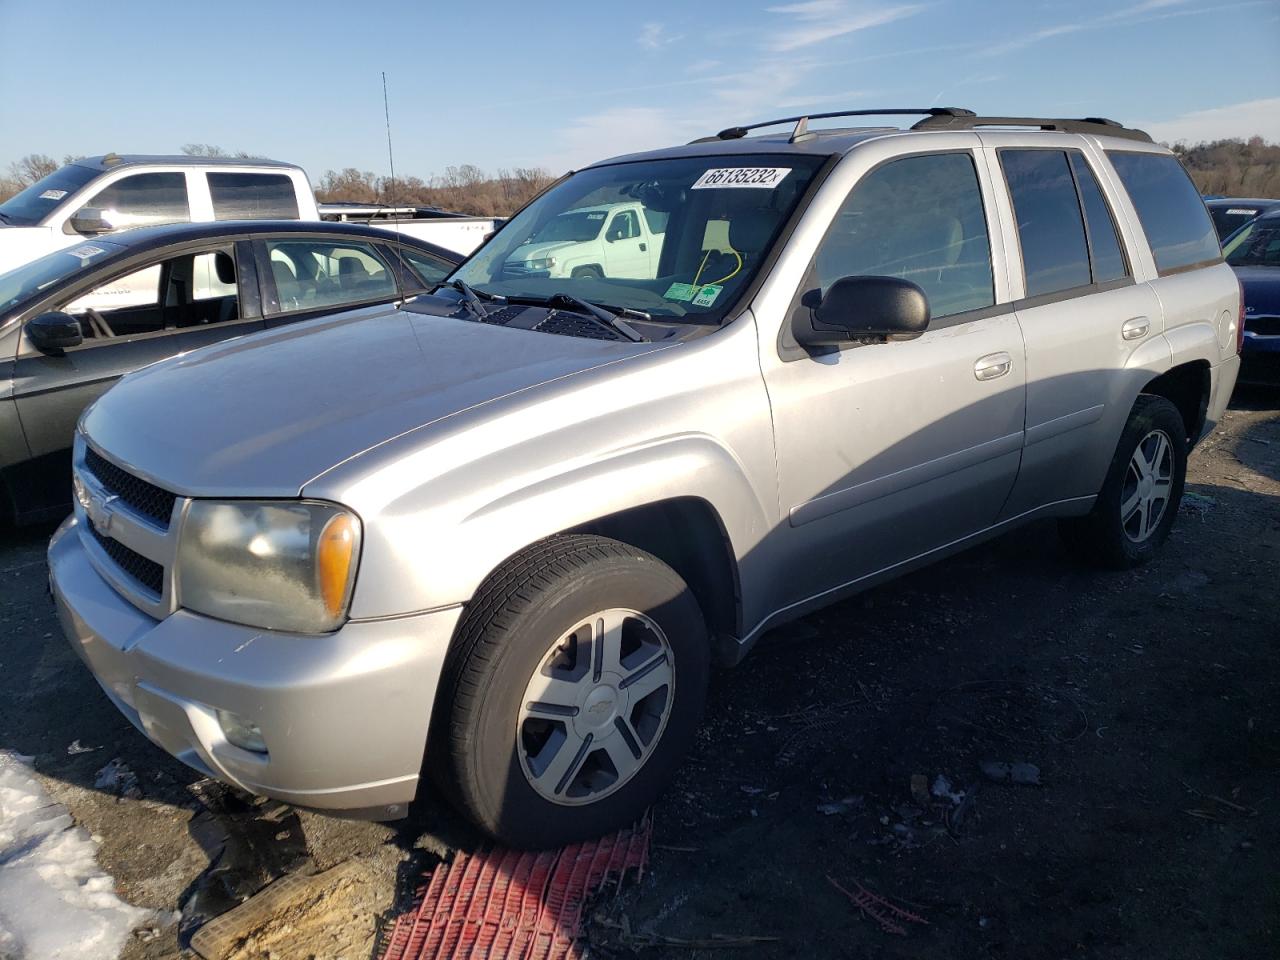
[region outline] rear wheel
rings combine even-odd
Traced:
[[[700,611],[685,582],[660,560],[638,549],[600,537],[571,535],[551,538],[528,549],[490,577],[465,616],[442,676],[445,758],[436,768],[443,784],[465,814],[493,836],[518,847],[551,847],[603,833],[634,821],[665,787],[692,739],[703,705],[709,667],[709,645]]]
[[[1188,448],[1185,425],[1176,407],[1164,397],[1140,395],[1124,428],[1106,479],[1091,513],[1084,517],[1060,521],[1063,538],[1076,554],[1091,562],[1110,567],[1129,568],[1148,562],[1166,539],[1176,517],[1185,482]]]

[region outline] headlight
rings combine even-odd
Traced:
[[[214,617],[266,629],[319,633],[335,630],[345,617],[359,556],[361,525],[356,515],[335,505],[315,502],[195,501],[190,504],[180,535],[176,568],[178,602],[185,608]]]
[[[552,270],[556,265],[556,261],[554,257],[530,260],[526,261],[528,269],[535,271],[546,270]]]

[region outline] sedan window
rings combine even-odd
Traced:
[[[351,241],[278,239],[265,241],[281,313],[328,308],[357,303],[394,299],[399,295],[393,272],[371,244]]]

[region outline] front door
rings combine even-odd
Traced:
[[[63,456],[71,446],[75,426],[82,411],[124,374],[169,356],[263,328],[256,306],[243,318],[241,304],[257,302],[256,294],[244,298],[237,280],[236,255],[233,244],[223,244],[141,265],[60,300],[41,305],[40,312],[63,311],[79,318],[85,341],[57,357],[41,353],[23,336],[14,365],[14,397],[32,457]],[[180,428],[181,411],[174,411],[175,429]]]
[[[652,279],[653,275],[646,244],[643,238],[638,211],[631,209],[615,211],[605,230],[605,271],[608,276],[619,278]]]
[[[891,275],[918,283],[930,299],[932,318],[928,332],[913,341],[863,345],[817,355],[796,350],[782,357],[766,332],[760,344],[765,378],[773,410],[783,530],[793,543],[785,555],[805,558],[777,572],[792,604],[919,556],[993,524],[1015,480],[1022,443],[1025,374],[1021,338],[1011,304],[996,306],[986,182],[970,150],[907,156],[876,167],[854,186],[820,245],[796,306],[804,311],[841,276]]]

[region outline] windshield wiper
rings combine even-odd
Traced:
[[[0,211],[0,220],[6,223],[12,223],[8,215],[2,211]]]
[[[462,279],[455,279],[448,281],[446,285],[462,293],[462,301],[477,319],[484,319],[489,313],[484,307],[478,292]],[[491,300],[501,299],[492,294],[485,293],[486,297]]]
[[[618,315],[603,307],[569,293],[558,292],[544,298],[532,297],[513,297],[507,299],[514,301],[518,300],[536,304],[553,306],[557,304],[564,304],[577,311],[588,315],[619,333],[631,342],[649,342],[648,338],[620,319]]]

